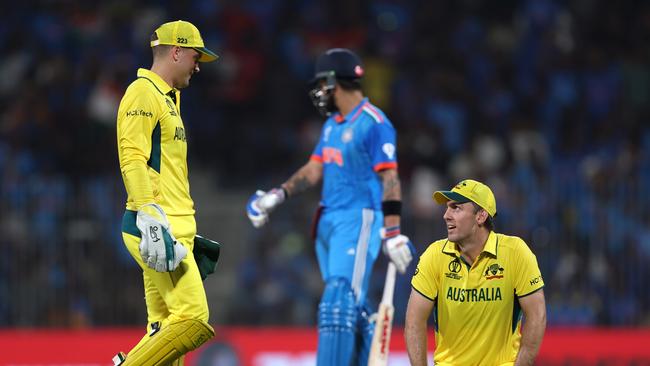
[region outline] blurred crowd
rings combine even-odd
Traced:
[[[497,197],[496,231],[524,237],[536,254],[545,280],[550,325],[650,326],[650,291],[643,282],[650,277],[650,192],[650,47],[650,4],[642,1],[465,0],[445,1],[188,0],[184,1],[20,1],[0,15],[0,226],[0,299],[0,326],[79,326],[138,324],[144,311],[138,271],[122,244],[119,229],[125,198],[115,152],[115,122],[117,106],[125,87],[134,79],[137,68],[151,66],[149,36],[159,23],[177,19],[191,20],[202,32],[206,45],[222,56],[216,64],[205,64],[182,95],[182,112],[188,134],[191,169],[212,173],[216,191],[239,195],[278,184],[309,158],[322,122],[306,93],[316,55],[330,47],[350,47],[362,57],[366,71],[363,91],[390,116],[398,132],[399,168],[405,195],[403,228],[421,253],[429,243],[446,235],[441,210],[431,199],[432,191],[450,187],[462,178],[480,179],[492,187]],[[265,230],[236,233],[246,239],[247,254],[233,266],[231,301],[214,309],[230,324],[314,325],[321,285],[309,235],[310,214],[319,197],[317,191],[289,201]],[[373,293],[379,299],[385,258],[378,260]],[[396,297],[398,323],[402,321],[407,295]],[[399,279],[397,293],[408,293],[408,278]]]

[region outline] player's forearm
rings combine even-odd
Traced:
[[[405,339],[408,353],[411,365],[420,366],[427,366],[427,321],[434,307],[434,302],[424,296],[413,287],[408,302],[405,319]]]
[[[396,169],[386,169],[378,173],[382,181],[383,191],[382,200],[383,202],[390,201],[394,201],[401,202],[401,186],[398,174]],[[401,222],[401,217],[397,214],[393,215],[384,215],[384,227],[389,227],[400,226]]]
[[[154,203],[154,196],[146,164],[137,160],[133,160],[125,164],[121,169],[125,187],[129,198],[138,207],[139,207],[147,203]]]
[[[407,320],[405,327],[405,338],[409,359],[412,366],[427,366],[427,343],[426,322],[420,323],[411,322]]]
[[[402,198],[400,181],[398,173],[396,169],[387,169],[379,172],[382,182],[383,192],[382,201],[401,201]]]
[[[546,324],[546,317],[545,312],[541,314],[537,314],[526,317],[522,329],[522,334],[520,350],[519,350],[515,364],[515,366],[524,366],[533,365],[536,357],[539,351],[545,330]]]
[[[281,186],[289,196],[292,196],[300,193],[317,184],[322,179],[322,164],[314,161],[310,161],[302,167],[295,173],[284,183]]]

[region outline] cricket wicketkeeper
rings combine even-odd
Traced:
[[[122,234],[125,245],[137,264],[142,268],[147,312],[147,332],[139,343],[125,355],[121,352],[113,358],[116,365],[182,365],[184,354],[199,347],[214,335],[214,329],[208,324],[209,310],[195,247],[196,231],[193,202],[189,192],[187,157],[187,141],[180,111],[180,89],[187,87],[192,76],[200,71],[200,62],[212,62],[218,57],[205,47],[198,29],[190,23],[181,20],[162,24],[152,35],[153,64],[151,69],[139,69],[136,80],[130,84],[120,103],[117,120],[117,137],[120,168],[128,197],[122,223]]]

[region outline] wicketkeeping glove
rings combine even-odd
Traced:
[[[390,261],[394,263],[399,273],[404,274],[408,266],[412,260],[415,253],[415,249],[409,238],[401,234],[399,225],[394,227],[384,228],[381,229],[380,234],[383,241],[382,245],[384,254],[389,257]]]
[[[275,188],[267,192],[259,190],[251,196],[247,204],[247,214],[254,227],[258,228],[264,225],[268,220],[269,214],[280,204],[285,201],[285,191],[281,188]]]
[[[141,233],[141,240],[139,246],[141,256],[145,264],[151,268],[159,272],[173,272],[187,255],[187,250],[182,244],[178,243],[172,234],[166,215],[162,208],[156,204],[145,204],[138,210],[137,215],[136,224]]]

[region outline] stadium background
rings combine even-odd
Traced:
[[[125,198],[115,152],[115,114],[121,95],[139,67],[150,67],[149,35],[160,22],[188,19],[201,29],[206,45],[222,56],[216,64],[206,64],[183,93],[182,111],[188,136],[192,193],[196,203],[199,233],[224,243],[218,271],[205,282],[214,327],[293,327],[312,330],[322,285],[309,236],[310,217],[319,200],[317,190],[288,201],[263,230],[256,230],[246,221],[244,202],[255,189],[276,186],[308,158],[322,122],[305,93],[317,54],[332,46],[352,48],[365,60],[365,93],[390,116],[399,133],[398,150],[404,193],[404,230],[421,253],[432,240],[445,236],[441,209],[431,202],[431,193],[467,177],[483,180],[494,188],[498,204],[497,230],[524,237],[536,254],[545,279],[549,329],[605,329],[648,330],[650,323],[650,268],[650,122],[650,4],[643,1],[462,0],[458,1],[241,0],[237,1],[17,1],[0,14],[0,214],[0,333],[12,338],[16,330],[98,330],[141,326],[145,316],[139,272],[121,243],[119,228]],[[409,289],[408,278],[402,277],[396,286],[396,328],[401,326]],[[377,264],[372,296],[378,302],[386,263],[383,257]]]

